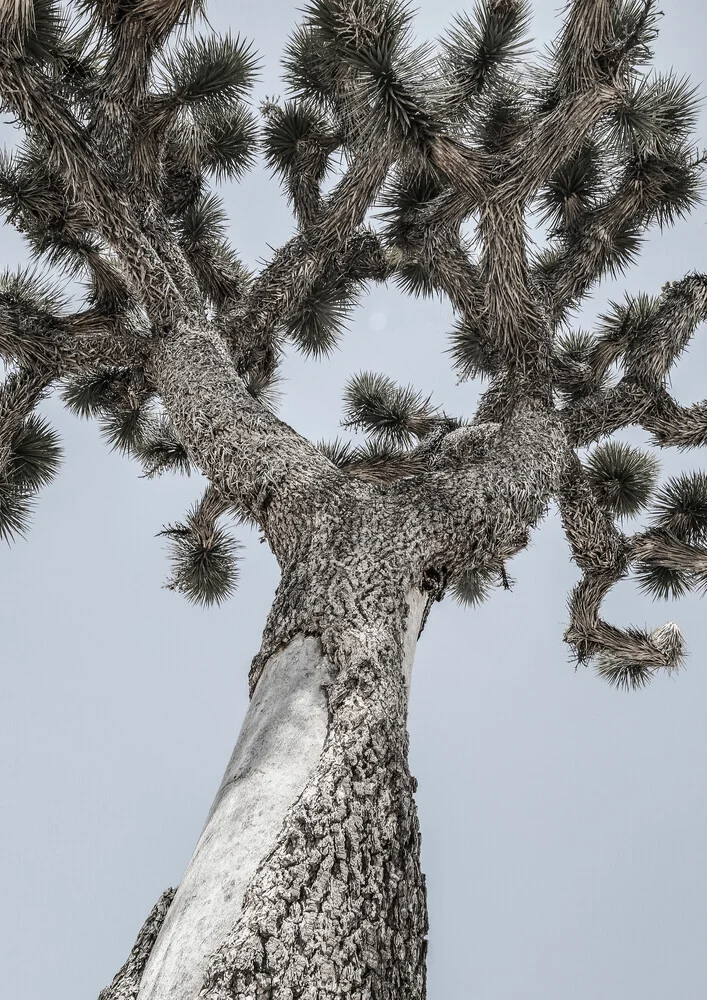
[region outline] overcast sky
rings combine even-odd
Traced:
[[[566,596],[577,577],[555,516],[551,516],[511,568],[517,586],[473,612],[447,601],[435,607],[420,643],[414,671],[410,715],[412,770],[417,776],[430,909],[429,997],[484,1000],[699,1000],[707,982],[706,608],[692,596],[675,605],[651,604],[628,580],[606,601],[606,617],[619,624],[656,625],[675,619],[687,636],[691,656],[679,677],[660,677],[643,693],[616,693],[585,668],[575,672],[562,641]],[[95,427],[73,418],[53,399],[42,406],[63,435],[67,460],[58,481],[44,491],[29,538],[0,553],[2,801],[0,943],[2,995],[20,1000],[92,1000],[122,964],[147,913],[165,886],[178,884],[224,769],[247,705],[247,673],[277,581],[275,561],[245,530],[241,591],[219,610],[198,610],[161,586],[169,572],[159,528],[180,517],[201,491],[197,478],[145,481],[136,465],[106,450]],[[457,384],[443,353],[452,315],[445,304],[405,300],[392,288],[375,287],[363,300],[340,352],[321,364],[288,355],[281,416],[313,439],[337,435],[342,387],[350,373],[368,367],[429,392],[450,412],[470,416],[478,386]],[[705,208],[668,233],[652,239],[640,263],[619,283],[602,288],[577,322],[586,327],[621,289],[653,292],[692,269],[705,269]],[[263,260],[291,231],[291,218],[276,184],[260,166],[239,186],[225,190],[234,241],[249,266]],[[297,14],[281,0],[232,5],[219,0],[208,7],[212,25],[250,37],[264,59],[257,97],[282,93],[277,59]],[[707,14],[698,0],[667,0],[656,64],[702,81]],[[673,391],[683,403],[707,396],[707,342],[703,330],[673,378]],[[418,24],[420,38],[438,36],[460,5],[453,0],[421,0]],[[20,238],[5,227],[0,242],[0,266],[27,260]],[[664,474],[707,466],[704,456],[661,453]],[[552,34],[555,2],[536,2],[535,38],[544,43]]]

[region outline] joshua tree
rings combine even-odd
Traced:
[[[289,99],[264,103],[259,120],[245,103],[257,61],[240,38],[197,37],[188,29],[204,6],[199,0],[0,0],[0,89],[3,106],[24,129],[24,142],[0,165],[0,205],[39,259],[86,284],[86,301],[76,312],[32,270],[3,276],[0,286],[0,353],[8,369],[0,393],[0,532],[7,540],[24,531],[34,494],[55,474],[61,454],[56,434],[34,411],[44,394],[58,386],[69,409],[100,421],[109,443],[137,458],[148,475],[199,468],[210,485],[183,522],[164,529],[173,549],[172,587],[196,602],[220,602],[236,583],[235,543],[218,519],[229,514],[256,524],[279,561],[281,580],[250,675],[251,706],[205,828],[179,889],[162,895],[103,1000],[424,997],[426,910],[406,727],[407,692],[415,645],[431,607],[449,591],[471,606],[507,582],[505,567],[555,500],[582,579],[570,597],[566,640],[576,657],[617,687],[637,687],[680,664],[684,641],[673,623],[649,633],[610,625],[599,616],[604,595],[633,569],[642,588],[657,597],[676,596],[707,582],[707,476],[686,474],[659,487],[653,455],[610,440],[619,429],[640,425],[660,447],[692,448],[707,442],[707,403],[681,408],[665,388],[669,372],[707,312],[707,276],[698,274],[613,306],[592,335],[572,330],[572,313],[603,276],[618,274],[637,254],[648,227],[668,225],[698,202],[703,159],[691,145],[696,98],[685,80],[646,73],[659,14],[654,0],[571,0],[553,47],[537,65],[521,64],[530,8],[524,0],[486,0],[457,18],[436,49],[412,46],[412,14],[402,0],[311,0],[284,56]],[[475,414],[449,416],[414,389],[367,371],[352,378],[345,393],[345,422],[369,435],[366,446],[309,443],[273,414],[273,391],[285,342],[316,356],[332,350],[359,292],[372,281],[397,283],[406,293],[447,296],[458,314],[449,352],[461,378],[488,380]],[[295,234],[258,273],[248,273],[224,237],[222,210],[208,178],[237,177],[250,165],[258,142],[281,179],[296,219]],[[548,249],[533,249],[528,216],[540,210],[549,226]],[[616,522],[651,505],[647,528],[627,535]]]

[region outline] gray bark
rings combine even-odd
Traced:
[[[186,999],[198,995],[209,957],[219,946],[240,917],[244,893],[260,862],[274,849],[287,812],[303,792],[322,752],[327,731],[326,691],[331,671],[316,639],[300,637],[271,658],[251,702],[239,738],[198,843],[147,964],[140,987],[139,1000]]]
[[[424,880],[419,867],[419,837],[411,779],[407,769],[406,711],[412,661],[428,597],[415,589],[406,595],[405,618],[390,631],[361,633],[357,670],[338,671],[317,638],[300,635],[269,658],[263,667],[239,739],[191,861],[155,941],[143,972],[128,992],[110,994],[147,1000],[186,1000],[202,997],[423,997],[426,920]]]
[[[462,567],[496,565],[527,544],[528,531],[542,516],[566,458],[559,421],[540,404],[520,404],[501,423],[462,427],[427,445],[428,472],[384,486],[354,480],[341,473],[293,431],[249,398],[217,339],[201,333],[178,333],[156,360],[154,375],[167,410],[190,454],[224,495],[238,496],[260,524],[280,564],[282,577],[251,672],[252,702],[243,731],[188,870],[157,934],[148,959],[125,967],[102,1000],[355,1000],[424,1000],[427,912],[413,780],[409,773],[406,722],[410,672],[416,641],[432,601]]]

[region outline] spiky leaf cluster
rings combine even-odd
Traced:
[[[62,391],[62,398],[67,407],[78,416],[98,418],[104,439],[116,450],[122,453],[138,453],[144,441],[153,416],[151,392],[135,382],[134,373],[128,369],[114,367],[103,369],[86,371],[66,381]]]
[[[344,390],[344,425],[366,431],[382,442],[397,446],[410,444],[414,439],[422,437],[432,429],[438,417],[438,413],[431,403],[430,397],[425,397],[410,386],[400,386],[387,376],[369,372],[361,372],[350,379]]]
[[[182,594],[192,603],[204,606],[222,603],[232,595],[237,587],[239,572],[236,554],[240,544],[224,529],[216,523],[219,511],[218,507],[214,510],[210,502],[202,501],[191,509],[183,523],[179,522],[168,526],[159,533],[168,539],[173,573],[165,586]]]
[[[176,227],[178,242],[205,294],[217,307],[240,298],[248,279],[247,271],[233,250],[226,236],[226,215],[220,198],[214,192],[200,195],[185,209]]]
[[[509,589],[509,583],[497,567],[466,569],[453,583],[451,589],[452,594],[459,604],[471,607],[476,607],[487,601],[497,587],[501,586],[505,589]]]
[[[523,0],[505,0],[491,3],[476,2],[472,13],[456,15],[442,42],[443,64],[450,87],[449,101],[461,113],[472,111],[475,101],[489,85],[494,83],[505,66],[517,58],[524,52],[527,42],[526,35],[531,21],[531,5]]]
[[[600,503],[620,517],[632,517],[641,511],[648,503],[655,488],[659,469],[658,461],[649,453],[618,441],[608,441],[597,446],[592,452],[586,462],[587,477]]]
[[[304,299],[288,321],[285,328],[287,334],[305,356],[316,357],[324,357],[330,354],[337,346],[352,312],[351,295],[344,293],[335,286],[331,286],[324,282]]]
[[[62,452],[57,434],[42,417],[32,412],[10,437],[9,447],[0,471],[0,537],[8,542],[25,533],[28,528],[35,495],[39,489],[51,482],[57,473],[61,462]]]
[[[661,488],[654,500],[652,517],[653,535],[668,553],[676,551],[679,557],[672,565],[657,557],[640,561],[637,566],[636,575],[640,588],[656,599],[677,599],[696,587],[704,587],[705,570],[695,571],[694,558],[707,553],[704,547],[707,540],[707,474],[696,472],[671,479]],[[694,551],[685,551],[688,546]]]
[[[596,367],[596,337],[587,331],[573,330],[557,337],[553,345],[553,367],[554,383],[557,390],[568,400],[577,399],[601,388],[607,388],[607,374]]]
[[[425,471],[425,460],[414,453],[379,439],[368,441],[360,446],[349,442],[343,442],[337,438],[332,442],[321,442],[316,446],[336,467],[357,478],[376,483],[386,483],[420,474]]]
[[[332,134],[332,126],[314,104],[304,101],[287,101],[282,108],[272,103],[266,104],[263,109],[267,115],[267,120],[263,133],[263,146],[268,163],[274,171],[284,176],[305,168],[314,183],[320,184],[325,175],[329,156],[338,144],[338,137]]]
[[[670,480],[661,488],[654,501],[652,521],[655,527],[669,532],[681,540],[689,543],[698,544],[707,541],[707,472],[693,472],[683,474]]]
[[[602,154],[599,146],[596,142],[590,141],[585,143],[567,160],[560,166],[550,179],[547,186],[540,194],[538,201],[542,221],[550,225],[553,230],[568,230],[578,223],[584,213],[590,210],[594,203],[602,181]]]
[[[167,56],[164,62],[166,79],[168,83],[167,93],[176,103],[185,105],[207,101],[224,106],[231,105],[233,101],[247,93],[253,84],[257,70],[257,62],[253,54],[251,44],[242,39],[228,34],[218,37],[200,37],[184,40],[181,45]]]
[[[147,477],[152,478],[168,471],[189,475],[192,467],[186,450],[176,435],[168,418],[164,415],[160,415],[149,425],[143,436],[138,449],[138,455],[142,463]]]
[[[286,52],[285,65],[288,80],[296,91],[335,110],[346,130],[368,129],[389,142],[410,142],[423,147],[439,131],[435,116],[435,94],[429,68],[429,52],[426,47],[410,48],[411,12],[407,4],[398,0],[314,0],[307,6],[305,22],[293,36]]]

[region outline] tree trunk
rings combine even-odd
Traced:
[[[339,591],[324,618],[336,623],[332,633],[317,622],[282,641],[282,622],[302,582],[294,572],[280,587],[253,675],[254,691],[244,725],[189,866],[170,906],[162,905],[161,926],[140,932],[152,945],[129,960],[100,1000],[257,1000],[357,998],[361,1000],[421,1000],[425,995],[426,911],[424,877],[420,872],[418,823],[407,759],[406,717],[411,666],[429,597],[406,581],[392,602],[388,576],[378,561],[379,582],[354,596],[356,608],[346,608],[346,573],[338,575]],[[330,586],[314,588],[322,598]],[[370,564],[368,555],[352,565]]]
[[[493,570],[527,543],[529,529],[542,517],[564,460],[564,438],[558,422],[536,401],[516,408],[503,424],[464,425],[429,444],[429,472],[380,486],[343,475],[285,425],[252,404],[217,340],[189,332],[166,343],[158,369],[160,392],[182,440],[223,495],[237,497],[261,527],[282,569],[282,578],[251,673],[252,707],[193,857],[175,897],[163,896],[143,928],[132,954],[100,1000],[404,1000],[421,1000],[425,996],[426,908],[406,725],[409,679],[415,645],[432,597],[441,597],[449,577],[471,568]]]

